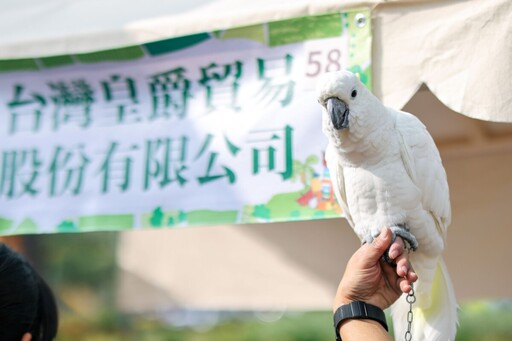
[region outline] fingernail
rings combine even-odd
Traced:
[[[403,272],[405,277],[406,274],[407,276],[407,269],[404,265],[401,269]]]

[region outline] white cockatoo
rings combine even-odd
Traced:
[[[400,235],[415,252],[409,253],[409,259],[418,277],[415,287],[416,301],[413,306],[412,341],[454,340],[457,326],[457,306],[451,281],[441,255],[446,243],[447,228],[451,220],[451,211],[447,179],[438,150],[424,125],[414,115],[386,107],[362,84],[356,75],[347,71],[326,73],[319,84],[318,101],[322,107],[322,129],[329,141],[325,156],[337,199],[349,223],[362,242],[371,242],[385,226],[389,226],[395,235]],[[409,305],[403,296],[391,308],[396,339],[403,339],[408,326],[407,319]]]

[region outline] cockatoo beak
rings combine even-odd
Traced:
[[[335,97],[331,97],[326,100],[326,108],[331,118],[334,128],[338,130],[348,128],[349,124],[349,109],[347,104],[343,101]]]

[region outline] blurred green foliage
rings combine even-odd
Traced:
[[[99,288],[112,287],[115,280],[116,258],[116,250],[117,234],[114,232],[101,232],[103,233],[59,234],[30,236],[30,244],[35,246],[37,254],[36,259],[37,265],[55,285],[81,285],[90,286],[95,289]]]
[[[266,341],[270,340],[289,341],[330,341],[334,339],[331,324],[331,312],[308,312],[306,313],[288,313],[275,322],[263,322],[255,317],[251,319],[241,319],[235,318],[224,321],[204,330],[198,327],[190,327],[182,328],[169,326],[157,320],[150,320],[144,317],[131,317],[129,323],[123,327],[107,330],[92,326],[82,336],[74,335],[68,336],[68,327],[64,325],[58,340],[63,341],[81,340],[86,341],[110,341],[118,340],[139,341],[242,341]],[[460,311],[460,326],[456,341],[507,341],[512,340],[512,304],[509,302],[498,307],[493,303],[486,303],[483,310],[476,311],[472,309]],[[472,303],[464,306],[472,307]]]

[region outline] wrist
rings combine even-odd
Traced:
[[[348,320],[341,324],[339,330],[340,339],[336,340],[349,341],[374,340],[382,340],[393,341],[389,333],[378,322],[371,320],[359,320],[351,319],[353,320]]]
[[[347,305],[355,301],[357,301],[356,299],[352,299],[347,297],[337,297],[333,305],[333,313],[335,313],[338,308],[343,305]]]
[[[354,291],[353,288],[357,285],[353,283],[345,283],[344,277],[340,283],[334,302],[333,307],[333,314],[340,306],[344,305],[349,304],[355,301],[367,301],[357,296],[359,295],[354,295]]]
[[[387,332],[387,330],[378,322],[374,320],[366,319],[348,319],[341,322],[338,328],[338,330],[341,336],[347,335],[350,334],[350,330],[352,330],[356,328],[360,328],[360,326],[370,327],[370,325],[372,329],[381,329]]]

